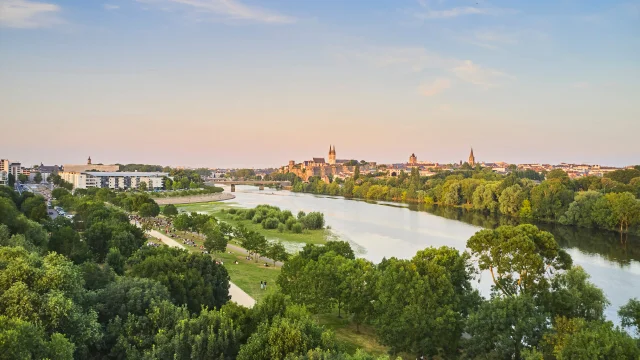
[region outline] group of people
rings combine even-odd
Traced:
[[[267,286],[267,282],[265,281],[261,281],[260,284],[260,286],[262,290],[266,290]]]

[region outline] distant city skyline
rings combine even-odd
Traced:
[[[314,157],[322,157],[328,160],[328,152],[325,148],[325,154],[313,152],[309,154],[296,156],[283,161],[271,163],[252,165],[248,162],[244,162],[232,163],[224,165],[213,163],[199,163],[186,161],[177,163],[169,163],[158,161],[137,160],[127,161],[114,159],[112,155],[106,154],[105,160],[100,156],[90,155],[92,159],[92,164],[140,164],[157,165],[175,167],[190,167],[195,168],[199,167],[214,168],[279,168],[290,160],[297,162],[302,162],[310,159]],[[511,164],[546,164],[557,165],[562,163],[598,165],[606,166],[623,167],[635,165],[640,165],[640,161],[625,163],[613,163],[590,161],[573,161],[569,160],[549,161],[508,161],[504,159],[484,159],[478,149],[474,148],[476,163],[490,163],[505,162]],[[412,152],[401,158],[391,159],[387,161],[368,156],[360,157],[354,157],[340,153],[338,145],[337,157],[347,159],[373,161],[379,164],[389,164],[408,163],[410,155],[415,154],[419,163],[426,162],[432,162],[442,164],[447,164],[463,162],[467,162],[470,148],[467,149],[466,156],[462,156],[456,160],[440,160],[432,158],[420,156],[420,152]],[[75,156],[67,161],[42,161],[40,160],[32,161],[5,156],[8,160],[21,162],[23,167],[29,167],[42,163],[45,165],[57,165],[61,166],[67,164],[83,165],[87,163],[87,156],[83,156],[79,158]],[[47,154],[41,158],[50,158]]]
[[[412,152],[421,160],[448,163],[467,159],[471,145],[478,161],[520,163],[584,163],[622,166],[640,163],[640,61],[640,4],[635,0],[596,1],[454,0],[380,0],[326,1],[268,0],[111,0],[103,2],[63,0],[0,0],[0,156],[28,164],[83,163],[90,154],[96,163],[140,163],[214,167],[272,167],[325,154],[328,143],[335,144],[338,157],[389,163],[405,161]]]

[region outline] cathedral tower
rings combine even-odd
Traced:
[[[417,163],[417,158],[415,154],[416,153],[412,153],[412,154],[409,159],[409,164],[414,165],[418,164]]]
[[[331,147],[333,146],[330,145],[329,153],[328,162],[330,165],[335,165],[336,163],[336,157],[335,146]]]
[[[87,165],[91,165],[92,164],[91,159],[91,157],[89,156],[87,161]]]
[[[473,167],[475,166],[475,157],[473,152],[473,148],[471,148],[471,149],[468,161],[469,165]]]

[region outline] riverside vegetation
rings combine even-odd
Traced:
[[[481,230],[469,239],[466,253],[447,247],[423,249],[410,260],[386,259],[377,265],[356,257],[347,242],[331,241],[322,246],[310,244],[285,263],[277,280],[279,291],[267,295],[251,310],[228,302],[228,271],[207,255],[164,247],[146,247],[142,231],[128,222],[128,217],[117,207],[105,205],[94,190],[74,196],[74,222],[67,219],[30,218],[34,212],[23,211],[22,206],[30,196],[19,195],[6,187],[0,187],[0,353],[3,358],[99,359],[118,358],[145,359],[388,359],[389,355],[372,355],[344,347],[334,332],[314,321],[313,313],[345,318],[355,324],[355,331],[370,327],[392,356],[400,354],[408,358],[419,356],[435,359],[636,359],[640,354],[638,340],[603,318],[603,309],[609,304],[602,291],[589,282],[583,268],[573,266],[570,256],[559,248],[552,235],[531,225],[506,226],[493,230]],[[492,273],[493,291],[490,299],[482,299],[470,284],[478,269]],[[637,332],[640,321],[640,302],[633,300],[619,310],[623,325]],[[150,198],[127,201],[134,209],[153,202]]]
[[[273,178],[290,180],[293,184],[293,191],[372,200],[397,201],[433,204],[448,207],[459,207],[487,214],[501,214],[527,221],[548,222],[590,228],[598,228],[627,233],[640,234],[640,165],[630,169],[618,170],[607,174],[603,177],[591,176],[570,179],[564,171],[557,169],[543,175],[530,170],[521,172],[513,168],[509,175],[499,175],[489,169],[478,167],[472,170],[467,164],[467,170],[442,171],[431,177],[421,177],[416,167],[408,174],[403,171],[396,177],[387,177],[382,174],[370,175],[357,175],[344,181],[337,179],[328,185],[318,178],[311,178],[306,184],[292,174],[272,174]]]

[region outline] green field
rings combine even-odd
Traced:
[[[243,220],[239,221],[231,219],[231,215],[220,210],[231,208],[230,202],[210,202],[208,203],[184,204],[177,204],[176,206],[180,212],[205,212],[234,226],[241,224],[245,226],[248,230],[252,230],[261,234],[270,240],[281,240],[285,242],[290,242],[308,244],[323,244],[336,238],[329,229],[312,230],[304,230],[302,234],[298,234],[287,231],[281,233],[276,229],[264,229],[260,224],[256,224],[249,220]]]

